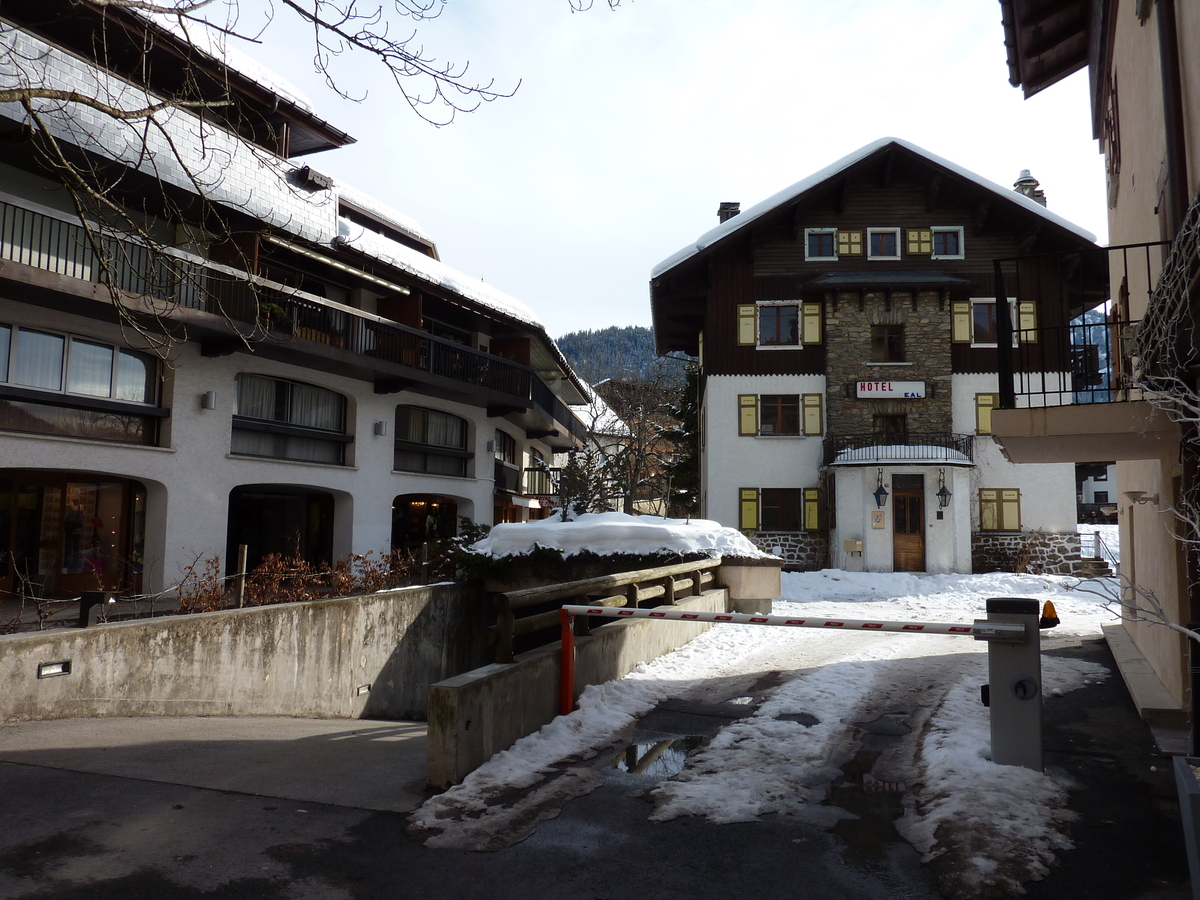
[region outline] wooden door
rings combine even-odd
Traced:
[[[922,475],[907,476],[895,475],[893,481],[893,571],[925,572],[924,512],[925,500]]]

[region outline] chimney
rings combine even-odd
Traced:
[[[1047,206],[1045,194],[1039,187],[1039,181],[1031,175],[1030,169],[1023,169],[1013,187],[1016,192],[1032,199],[1044,207]]]
[[[724,202],[720,202],[718,210],[718,217],[720,222],[724,222],[740,213],[740,202],[735,201],[731,202],[728,201]]]

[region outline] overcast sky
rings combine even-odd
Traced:
[[[1027,102],[1008,84],[999,3],[988,0],[627,0],[614,12],[601,0],[587,13],[572,13],[567,0],[448,0],[440,18],[418,26],[426,50],[442,59],[470,62],[470,74],[517,92],[437,129],[418,119],[365,60],[340,62],[344,86],[370,95],[360,104],[338,99],[311,70],[311,48],[300,33],[271,29],[262,46],[243,48],[301,88],[324,118],[358,138],[358,144],[310,158],[314,166],[374,194],[415,219],[437,243],[443,261],[516,297],[538,313],[554,337],[576,329],[650,323],[648,280],[650,268],[715,225],[719,201],[740,201],[744,209],[880,136],[904,138],[1007,187],[1025,167],[1041,180],[1051,209],[1106,240],[1103,163],[1091,135],[1085,71]]]

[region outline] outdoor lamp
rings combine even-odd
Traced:
[[[889,493],[883,484],[882,470],[880,468],[878,479],[878,488],[872,493],[879,509],[881,509],[885,506]]]
[[[939,508],[944,509],[948,507],[952,494],[947,488],[945,484],[945,477],[944,468],[940,472],[940,486],[935,495],[938,500]]]

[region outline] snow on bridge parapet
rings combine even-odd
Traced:
[[[587,552],[602,555],[705,554],[715,557],[734,557],[752,559],[776,559],[757,547],[739,531],[705,519],[674,519],[610,512],[580,515],[574,520],[562,521],[557,517],[539,521],[495,525],[487,537],[471,546],[473,552],[496,559],[528,554],[538,549],[558,550],[564,558]]]

